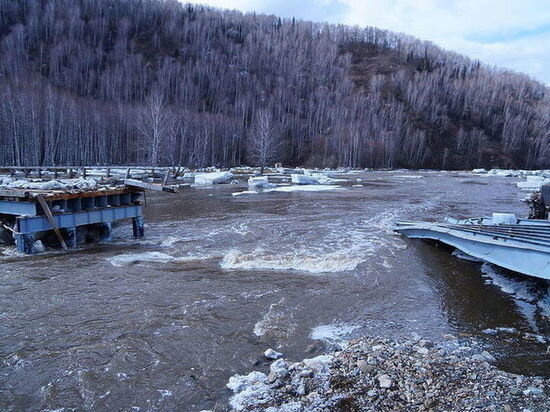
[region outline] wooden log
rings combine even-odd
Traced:
[[[42,207],[47,217],[49,222],[53,229],[61,245],[64,250],[67,250],[68,248],[56,224],[51,211],[47,203],[42,195],[37,195],[37,199]]]

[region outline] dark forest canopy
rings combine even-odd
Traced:
[[[0,165],[50,165],[139,164],[201,166],[228,166],[259,163],[254,153],[292,165],[363,167],[465,168],[482,167],[550,167],[550,101],[548,88],[524,75],[492,68],[411,37],[378,29],[340,26],[281,19],[271,16],[223,11],[171,1],[149,0],[0,0]]]

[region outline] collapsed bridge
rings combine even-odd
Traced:
[[[167,177],[161,185],[140,180],[132,179],[130,173],[125,173],[123,180],[109,177],[98,184],[95,180],[87,179],[81,176],[94,171],[83,169],[78,180],[44,181],[49,172],[40,168],[33,168],[33,174],[40,174],[39,181],[15,180],[6,186],[0,187],[0,230],[5,230],[14,238],[18,251],[28,254],[38,253],[44,249],[43,244],[38,241],[53,233],[58,243],[65,249],[74,248],[89,239],[91,232],[93,240],[110,241],[112,225],[116,220],[131,219],[134,238],[144,237],[144,224],[142,200],[145,189],[161,190],[172,192],[176,190],[166,185]],[[51,178],[57,178],[61,171],[56,169]]]

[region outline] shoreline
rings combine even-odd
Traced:
[[[234,392],[230,400],[231,411],[299,412],[304,411],[326,411],[447,410],[519,411],[528,412],[547,411],[550,407],[550,378],[518,375],[500,370],[491,364],[496,359],[473,340],[457,339],[451,335],[445,335],[446,341],[441,343],[433,343],[413,333],[412,338],[407,340],[398,340],[376,337],[363,337],[349,341],[346,347],[323,355],[293,363],[281,358],[271,363],[269,374],[257,371],[231,377],[226,387]]]

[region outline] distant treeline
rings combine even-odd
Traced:
[[[201,166],[211,165],[228,166],[278,161],[291,165],[365,167],[463,168],[484,167],[550,167],[550,101],[548,88],[524,75],[497,70],[411,37],[374,28],[358,28],[280,19],[272,16],[223,11],[171,1],[149,0],[0,0],[0,164],[21,165],[48,165],[137,164]]]

